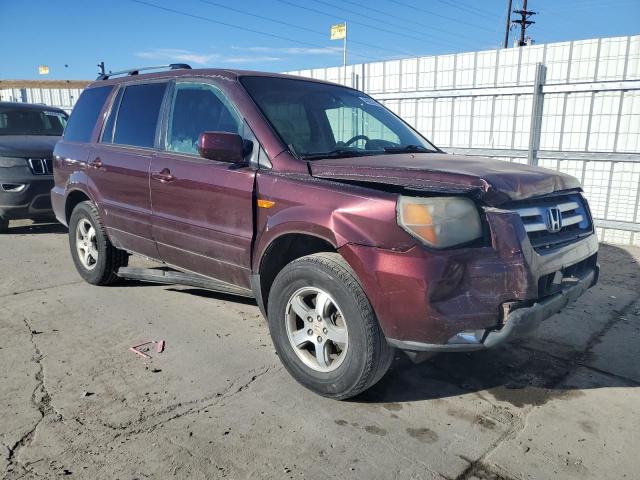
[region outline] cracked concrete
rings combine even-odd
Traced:
[[[18,460],[20,449],[29,447],[42,420],[53,411],[50,404],[51,400],[50,396],[46,388],[44,370],[42,360],[42,355],[33,337],[39,333],[34,330],[26,319],[23,320],[28,332],[30,341],[33,346],[34,352],[31,360],[37,365],[37,370],[35,374],[36,385],[31,395],[31,404],[38,410],[40,417],[32,428],[25,433],[8,451],[6,471],[10,474],[14,475],[18,472],[22,476],[29,471]]]
[[[212,478],[423,478],[430,479],[637,478],[640,462],[633,448],[640,443],[640,376],[637,345],[640,338],[640,249],[602,246],[602,282],[563,313],[546,321],[544,329],[517,343],[489,352],[441,355],[417,367],[399,354],[387,376],[375,388],[348,402],[337,402],[316,396],[297,385],[281,367],[258,309],[252,302],[189,288],[135,284],[100,289],[80,282],[69,257],[66,235],[61,227],[24,225],[0,237],[0,303],[0,445],[0,467],[5,478]],[[146,361],[127,350],[130,345],[151,340],[166,339],[166,351]]]

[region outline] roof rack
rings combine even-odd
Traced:
[[[105,80],[118,75],[138,75],[142,71],[152,70],[167,69],[173,70],[178,69],[192,69],[192,67],[185,63],[174,63],[172,64],[155,66],[136,68],[114,72],[104,73],[99,74],[96,80]]]

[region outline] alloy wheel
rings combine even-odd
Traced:
[[[347,326],[340,308],[332,297],[324,290],[314,287],[305,287],[294,292],[287,303],[285,311],[286,328],[289,341],[299,359],[306,365],[316,371],[323,372],[329,372],[338,368],[344,360],[348,347],[348,333]]]
[[[98,260],[98,252],[96,238],[96,230],[88,219],[82,218],[78,223],[76,229],[76,248],[79,260],[87,270],[92,270],[96,267]]]

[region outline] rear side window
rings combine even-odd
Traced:
[[[154,144],[158,118],[166,87],[166,83],[153,83],[149,84],[133,85],[125,88],[115,120],[115,126],[112,143],[117,144],[151,148]]]
[[[64,140],[72,142],[89,142],[95,125],[106,99],[113,88],[112,86],[104,86],[95,88],[85,89],[79,98],[74,108],[64,131]]]

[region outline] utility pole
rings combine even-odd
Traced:
[[[520,32],[519,46],[526,46],[525,39],[526,28],[530,25],[534,24],[534,22],[528,19],[537,13],[532,11],[527,10],[527,0],[523,0],[523,5],[521,10],[515,10],[512,12],[521,16],[521,20],[513,20],[512,23],[519,24],[521,29]]]
[[[504,39],[503,48],[508,48],[509,36],[509,34],[511,26],[511,18],[512,0],[508,0],[507,5],[506,26],[505,34]]]
[[[100,71],[98,72],[102,75],[105,75],[105,66],[104,61],[103,61],[96,65],[98,66]]]

